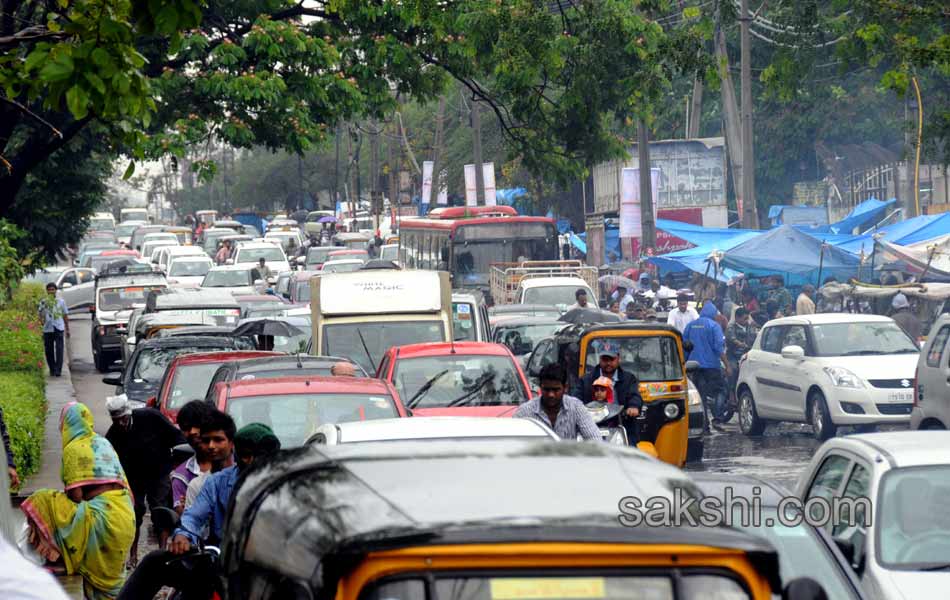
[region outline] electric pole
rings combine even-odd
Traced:
[[[741,0],[741,13],[740,17],[741,29],[741,57],[740,87],[742,120],[741,136],[742,140],[742,186],[743,208],[742,222],[744,227],[750,229],[758,229],[754,181],[755,170],[754,164],[752,120],[753,113],[751,83],[751,53],[749,0]]]
[[[484,173],[482,159],[480,112],[480,106],[477,99],[473,97],[472,106],[473,149],[474,154],[476,185],[476,205],[485,205]]]
[[[637,125],[638,141],[637,145],[638,151],[639,183],[642,231],[640,242],[640,248],[641,252],[648,248],[656,248],[656,226],[654,218],[654,209],[652,199],[652,177],[650,161],[649,136],[644,119],[640,118]]]
[[[437,200],[441,187],[441,183],[440,172],[442,168],[440,157],[442,149],[444,133],[445,103],[445,94],[439,96],[438,110],[436,118],[434,142],[433,145],[433,155],[432,159],[433,165],[432,179],[429,202],[433,205],[437,204]]]

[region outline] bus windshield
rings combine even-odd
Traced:
[[[492,263],[511,263],[529,260],[555,260],[559,258],[557,237],[550,225],[539,223],[501,223],[486,225],[475,225],[459,228],[453,248],[453,263],[450,270],[460,284],[475,285],[487,284],[489,280],[489,268]]]

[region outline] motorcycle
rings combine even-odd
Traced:
[[[212,545],[202,545],[201,547],[187,553],[169,558],[166,564],[179,563],[185,570],[205,573],[213,573],[217,571],[220,555],[220,548]],[[180,520],[179,515],[172,509],[165,507],[157,507],[151,510],[152,523],[158,530],[172,532],[179,526]],[[181,590],[174,590],[167,598],[167,600],[180,600],[185,596]],[[211,597],[212,600],[220,600],[220,595],[215,591]]]
[[[619,405],[614,403],[606,403],[598,401],[592,401],[584,405],[585,407],[600,430],[603,440],[609,443],[619,445],[628,445],[628,439],[626,431],[620,424],[620,414],[623,408]]]

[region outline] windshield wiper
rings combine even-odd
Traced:
[[[413,408],[418,403],[422,396],[424,396],[438,380],[450,371],[447,369],[440,372],[424,383],[408,402],[405,405],[406,408]]]
[[[374,369],[378,366],[376,362],[373,358],[370,352],[366,343],[363,335],[360,328],[358,328],[357,331],[360,340],[364,350]]]
[[[935,571],[950,570],[950,562],[945,564],[940,564],[921,568],[920,571]]]
[[[878,350],[859,350],[843,353],[841,356],[847,356],[870,355],[880,355],[887,354],[886,352]]]
[[[454,407],[467,403],[469,399],[482,389],[494,377],[494,373],[486,373],[472,390],[455,399],[446,405],[449,407]]]

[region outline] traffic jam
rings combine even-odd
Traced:
[[[89,397],[74,373],[80,403],[63,410],[62,427],[92,421],[88,406],[106,410],[113,423],[106,436],[122,464],[111,481],[128,480],[135,511],[135,531],[102,522],[98,570],[80,571],[88,597],[174,598],[469,600],[562,599],[917,599],[942,597],[950,581],[950,433],[950,317],[943,313],[950,285],[890,281],[862,284],[828,276],[821,286],[790,283],[766,264],[724,280],[717,271],[685,277],[646,260],[621,270],[588,265],[549,217],[523,216],[510,206],[437,207],[424,216],[375,218],[324,210],[284,216],[199,210],[179,224],[159,223],[144,215],[97,214],[68,266],[49,267],[32,275],[65,302],[74,333],[88,319],[89,338],[70,337],[71,352],[89,352],[98,398]],[[32,527],[43,513],[42,496],[22,505]],[[55,563],[38,535],[20,547]]]

